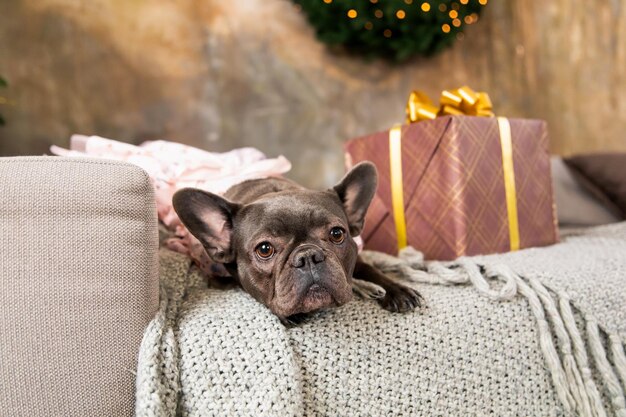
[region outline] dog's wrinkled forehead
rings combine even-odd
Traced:
[[[244,233],[253,233],[260,228],[273,235],[279,236],[299,234],[306,235],[312,229],[338,223],[347,224],[346,216],[340,201],[334,194],[325,192],[301,192],[288,195],[271,195],[245,207],[240,213],[242,225]]]

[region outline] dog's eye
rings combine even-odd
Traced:
[[[255,249],[256,254],[262,259],[268,259],[272,257],[274,255],[275,251],[274,247],[268,242],[263,242],[258,245]]]
[[[335,227],[330,230],[329,236],[331,241],[336,244],[340,244],[344,241],[345,237],[345,232],[342,228],[338,227]]]

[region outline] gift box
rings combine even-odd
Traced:
[[[378,167],[379,185],[367,215],[362,237],[366,248],[394,254],[407,245],[422,251],[427,259],[450,260],[460,256],[505,252],[518,249],[551,244],[558,241],[556,214],[553,199],[546,123],[540,120],[496,118],[492,115],[488,96],[465,87],[461,94],[458,90],[442,93],[442,104],[437,108],[421,93],[412,93],[407,110],[411,123],[349,141],[346,146],[346,161],[349,166],[365,160],[371,161]]]

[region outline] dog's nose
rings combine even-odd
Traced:
[[[297,250],[297,251],[292,257],[291,263],[293,267],[298,268],[302,268],[308,266],[313,266],[324,261],[325,259],[325,255],[321,249],[313,246],[308,246]]]

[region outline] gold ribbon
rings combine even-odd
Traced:
[[[431,99],[424,93],[420,91],[412,91],[409,97],[406,108],[407,119],[407,123],[412,123],[420,121],[433,119],[439,116],[448,115],[461,115],[490,117],[494,116],[491,100],[487,93],[481,92],[476,92],[469,87],[465,86],[452,90],[445,90],[441,93],[439,106],[434,105]]]
[[[510,247],[511,252],[519,249],[520,245],[517,205],[515,179],[514,172],[513,159],[512,142],[510,125],[508,119],[501,117],[497,118],[499,128],[502,156],[503,173],[508,220]]]
[[[396,125],[389,131],[390,176],[392,199],[392,205],[398,245],[399,250],[407,246],[407,239],[403,190],[402,162],[401,141],[401,125]]]
[[[465,86],[454,90],[444,90],[441,95],[439,107],[435,106],[427,95],[419,91],[413,91],[409,98],[406,109],[408,123],[430,120],[442,115],[463,115],[487,117],[494,117],[491,101],[487,93],[475,91]],[[510,251],[519,250],[520,244],[519,229],[512,146],[512,141],[510,125],[507,118],[497,117],[500,137],[502,156],[503,174],[509,231]],[[398,245],[399,250],[407,246],[407,236],[403,192],[401,138],[401,126],[394,126],[389,132],[390,169],[392,205]]]

